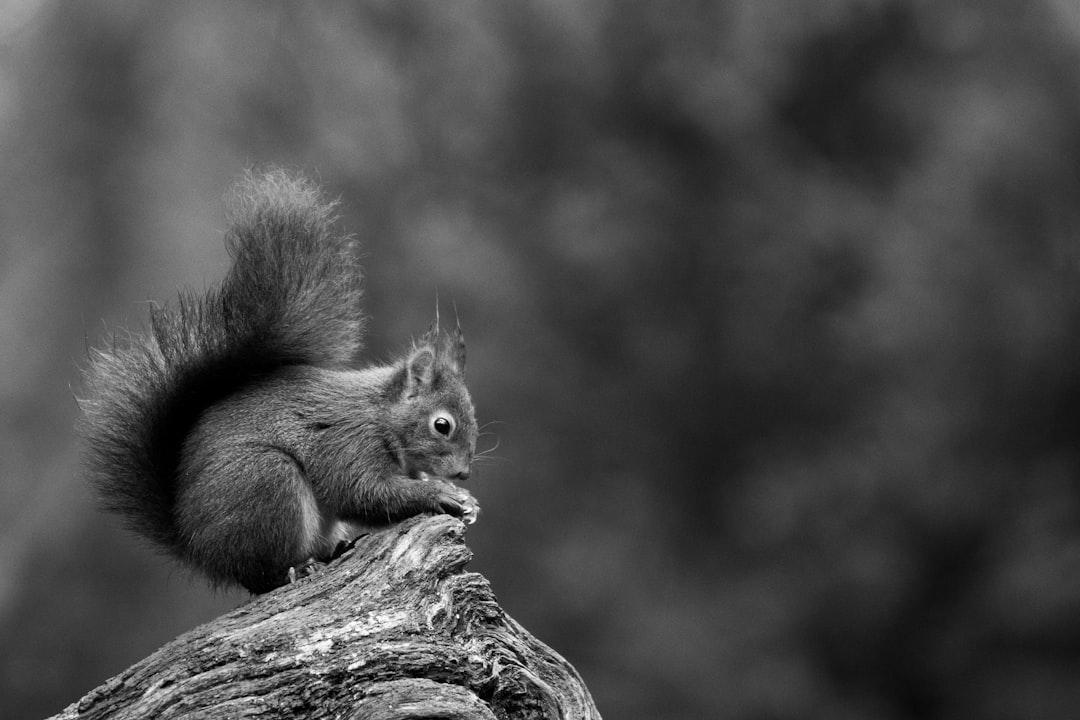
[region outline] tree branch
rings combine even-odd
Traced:
[[[508,616],[497,603],[486,578],[462,570],[472,555],[464,543],[464,524],[442,514],[414,518],[364,537],[328,569],[257,598],[232,612],[188,632],[87,694],[54,718],[179,718],[286,717],[388,720],[425,717],[462,719],[523,718],[600,718],[586,687],[573,667]]]

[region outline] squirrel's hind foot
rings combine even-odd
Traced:
[[[289,567],[287,575],[288,583],[292,584],[303,578],[312,576],[322,571],[327,567],[327,563],[317,560],[313,556],[303,562],[295,566]]]

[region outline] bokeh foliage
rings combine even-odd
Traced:
[[[469,380],[498,459],[480,468],[473,488],[486,512],[468,536],[476,560],[510,614],[576,664],[608,718],[1059,718],[1080,711],[1080,371],[1080,10],[1066,0],[596,2],[141,3],[20,1],[0,18],[0,565],[0,716],[36,718],[58,709],[182,631],[244,600],[211,592],[140,547],[95,510],[78,478],[74,421],[77,366],[106,323],[139,325],[144,297],[166,301],[177,286],[210,284],[223,272],[220,195],[243,167],[272,162],[313,172],[344,202],[345,223],[365,240],[372,357],[393,354],[429,322],[435,295],[457,304],[469,341]]]

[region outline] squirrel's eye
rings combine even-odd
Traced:
[[[436,414],[431,417],[430,424],[431,429],[437,434],[448,437],[453,431],[455,425],[453,420],[450,416],[443,414]]]

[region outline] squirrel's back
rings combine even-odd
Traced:
[[[178,550],[174,517],[175,479],[185,437],[202,412],[229,394],[287,365],[345,367],[353,363],[360,349],[364,320],[360,307],[361,277],[354,240],[337,229],[336,203],[325,199],[315,184],[277,169],[263,174],[248,174],[232,191],[226,242],[234,264],[219,287],[205,294],[181,293],[175,305],[151,308],[149,333],[143,335],[116,334],[106,349],[93,351],[85,375],[85,397],[81,399],[88,474],[104,506],[123,515],[134,530],[169,550]]]

